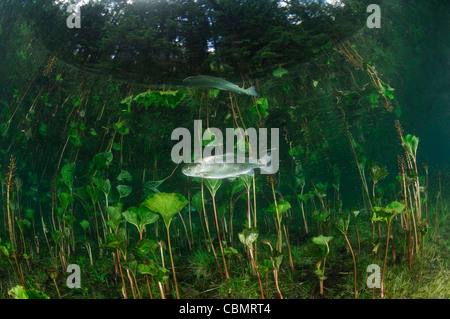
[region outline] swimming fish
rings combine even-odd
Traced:
[[[182,173],[187,176],[211,179],[235,178],[241,175],[248,175],[253,176],[255,168],[258,168],[266,174],[271,174],[275,173],[274,169],[271,164],[271,157],[270,152],[254,163],[251,163],[248,158],[236,156],[232,153],[231,157],[235,157],[232,163],[226,163],[227,154],[207,157],[203,158],[200,163],[194,163],[186,164],[182,169]]]
[[[192,76],[187,78],[183,80],[183,83],[188,86],[201,87],[217,89],[236,93],[240,94],[244,94],[252,96],[259,96],[254,86],[247,89],[243,89],[236,85],[229,82],[224,79],[216,77],[203,75],[199,75],[197,76]]]

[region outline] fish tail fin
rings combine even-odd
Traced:
[[[269,175],[270,174],[275,174],[278,170],[278,166],[276,165],[272,165],[272,161],[271,152],[268,152],[267,154],[262,157],[259,161],[262,165],[261,169],[261,174]]]
[[[245,90],[246,94],[253,96],[258,96],[258,92],[257,94],[256,90],[254,86],[251,86],[251,87]]]

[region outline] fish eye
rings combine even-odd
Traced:
[[[185,173],[193,173],[191,172],[195,171],[195,166],[194,166],[191,164],[187,164],[182,168],[182,172]]]

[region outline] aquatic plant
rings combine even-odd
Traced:
[[[8,291],[8,295],[12,296],[15,299],[50,299],[50,297],[44,293],[41,292],[33,288],[27,289],[29,290],[26,289],[22,286],[19,285],[12,288]]]
[[[234,208],[238,199],[243,195],[243,190],[246,186],[243,179],[245,177],[241,176],[234,180],[232,184],[227,187],[225,184],[223,187],[229,198],[229,205],[228,203],[229,211],[229,237],[231,244],[233,241],[233,218]],[[249,191],[248,193],[247,191],[247,197],[248,195]]]
[[[143,238],[143,233],[145,226],[153,223],[157,221],[159,217],[159,215],[155,213],[148,208],[144,205],[137,207],[131,207],[126,210],[122,214],[126,221],[134,225],[137,229],[139,233],[139,236],[142,241]]]
[[[14,223],[15,219],[13,214],[14,214],[13,206],[11,200],[11,193],[13,192],[14,182],[13,177],[14,179],[16,168],[16,161],[14,157],[15,156],[11,156],[7,174],[4,180],[4,183],[6,187],[6,207],[7,215],[8,229],[10,241],[10,249],[11,253],[8,252],[8,249],[4,249],[4,253],[7,258],[11,256],[14,261],[14,265],[10,262],[11,266],[13,266],[15,274],[19,282],[23,285],[21,286],[26,287],[23,271],[18,259],[18,253],[14,229]]]
[[[395,216],[402,213],[405,208],[405,205],[395,201],[384,207],[374,207],[372,214],[371,219],[376,222],[384,222],[387,226],[387,236],[385,256],[383,265],[383,269],[382,273],[381,280],[380,294],[381,298],[384,298],[384,278],[387,259],[390,237],[390,233],[392,221]]]
[[[126,300],[128,298],[126,286],[122,268],[121,259],[121,255],[125,262],[127,257],[126,249],[126,245],[127,239],[126,230],[123,226],[122,206],[120,204],[116,206],[109,206],[106,210],[108,214],[108,218],[107,225],[111,228],[111,232],[107,234],[106,239],[106,246],[115,250],[115,254],[113,254],[114,262],[116,267],[119,271],[122,282],[122,291]],[[130,283],[133,295],[135,298],[133,283],[129,276]],[[129,271],[126,272],[129,274]]]
[[[261,294],[261,298],[264,299],[264,294],[263,290],[260,276],[257,265],[255,259],[252,247],[253,243],[257,241],[259,234],[258,230],[255,228],[247,228],[242,231],[242,232],[238,234],[240,242],[246,247],[249,253],[251,260],[251,262],[257,276]]]
[[[167,234],[168,246],[172,269],[173,278],[177,297],[179,299],[180,297],[177,284],[175,267],[174,265],[170,237],[170,225],[173,218],[175,214],[179,213],[188,203],[188,202],[184,196],[179,194],[173,193],[158,193],[160,194],[155,194],[146,200],[143,204],[153,211],[159,214],[163,220],[166,228]]]
[[[357,218],[360,213],[360,211],[358,210],[353,210],[352,209],[351,214],[353,217],[354,218],[355,230],[357,236],[358,246],[358,260],[360,256],[361,245],[359,232],[357,224]]]
[[[277,241],[276,248],[279,253],[283,252],[282,251],[282,239],[281,224],[283,216],[291,207],[290,203],[285,200],[281,200],[279,201],[275,201],[270,207],[269,205],[268,212],[271,213],[275,217],[277,225]]]
[[[215,199],[216,194],[221,185],[221,179],[207,179],[206,178],[205,183],[212,197],[213,209],[215,221],[216,229],[216,231],[218,238],[219,245],[222,257],[225,275],[225,279],[229,279],[229,275],[227,265],[225,260],[225,256],[223,251],[222,240],[220,234],[219,226],[218,221]]]
[[[329,243],[333,238],[332,236],[327,236],[319,235],[321,236],[314,237],[312,238],[312,242],[317,245],[319,245],[322,249],[323,259],[319,261],[316,265],[316,267],[315,272],[318,277],[319,281],[320,296],[323,296],[324,290],[324,280],[328,279],[325,275],[325,272],[326,260],[329,253],[330,252]]]
[[[388,172],[386,168],[376,163],[372,163],[369,168],[371,177],[372,177],[372,195],[375,199],[375,189],[376,185],[388,175]]]
[[[355,298],[358,298],[357,281],[357,272],[355,256],[350,242],[347,234],[349,225],[350,223],[350,215],[347,215],[340,218],[336,221],[334,223],[335,227],[343,234],[347,244],[349,248],[352,255],[354,268],[354,290]]]
[[[273,248],[270,241],[266,239],[262,240],[261,241],[261,242],[269,247],[271,252],[270,261],[271,262],[273,271],[276,288],[280,299],[283,299],[282,293],[281,293],[279,285],[279,271],[283,258],[283,254],[273,249]]]
[[[420,268],[419,283],[419,285],[422,279],[423,271],[424,256],[425,244],[425,238],[429,230],[428,222],[427,220],[423,220],[418,224],[418,228],[422,238],[422,242],[421,244],[422,248],[421,255],[421,263]]]
[[[305,209],[306,203],[309,198],[308,194],[303,194],[305,185],[306,183],[304,173],[300,163],[295,166],[294,172],[291,176],[288,183],[289,188],[291,189],[296,197],[301,210],[302,214],[303,221],[306,234],[310,233],[309,232],[307,220],[305,213]],[[300,194],[297,194],[296,190],[300,185]]]

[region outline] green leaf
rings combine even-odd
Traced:
[[[309,200],[313,198],[314,198],[315,195],[312,193],[307,193],[305,194],[298,194],[297,197],[305,203]]]
[[[138,208],[136,207],[131,207],[126,211],[122,213],[122,214],[126,221],[136,226],[139,232],[141,233],[146,225],[153,223],[159,218],[159,215],[150,210],[145,206],[143,205]]]
[[[205,184],[208,189],[213,197],[215,196],[218,189],[220,188],[222,181],[221,179],[205,179]]]
[[[272,267],[275,269],[279,269],[280,266],[283,258],[283,254],[278,253],[280,252],[274,251],[270,259],[272,263]]]
[[[243,176],[247,176],[248,175],[243,175],[238,178],[234,180],[233,184],[231,186],[231,192],[230,196],[232,197],[236,194],[242,191],[243,189],[246,185],[244,182]]]
[[[321,236],[313,237],[312,239],[313,243],[317,244],[318,245],[324,246],[328,244],[333,238],[333,236],[327,236],[319,235]]]
[[[358,211],[352,211],[352,215],[353,214],[355,218],[359,215],[361,211],[357,210]]]
[[[343,234],[345,234],[347,233],[350,221],[350,215],[345,215],[347,216],[342,217],[334,223],[335,227]]]
[[[64,183],[70,190],[73,188],[73,176],[75,168],[75,162],[71,163],[70,163],[63,166],[61,170],[61,176]]]
[[[141,274],[145,275],[146,274],[152,276],[156,276],[158,272],[158,270],[153,261],[151,259],[149,264],[139,264],[137,268],[137,271]]]
[[[26,292],[28,296],[28,299],[50,299],[50,297],[44,293],[37,290],[33,288],[31,288],[26,291]]]
[[[121,101],[119,106],[120,108],[119,112],[119,116],[127,115],[131,114],[131,104],[133,100],[133,95],[131,95],[125,98]]]
[[[122,198],[129,196],[129,195],[132,191],[132,187],[127,185],[119,185],[118,184],[117,189],[119,193],[119,197]]]
[[[320,213],[317,211],[315,211],[312,216],[312,218],[320,222],[323,222],[329,217],[330,213],[326,212],[322,212]]]
[[[12,251],[11,253],[11,247],[9,243],[1,244],[1,237],[0,239],[0,250],[4,255],[7,259],[9,259],[11,255]]]
[[[388,171],[386,168],[375,163],[374,164],[370,166],[370,172],[372,179],[375,184],[382,180],[388,175]]]
[[[119,240],[117,235],[113,233],[108,233],[106,236],[106,247],[116,249],[122,249],[123,245],[123,243]]]
[[[74,200],[73,196],[69,194],[64,192],[64,193],[59,194],[59,196],[58,197],[60,202],[63,209],[66,210],[68,206],[74,202]]]
[[[380,221],[384,222],[388,225],[389,225],[394,217],[399,214],[404,210],[405,206],[405,205],[396,201],[394,201],[386,206],[385,208],[383,207],[374,207],[373,210],[371,218],[373,222],[374,221],[378,222]]]
[[[140,240],[136,246],[133,250],[133,253],[135,257],[139,260],[153,261],[147,259],[151,256],[149,255],[155,253],[158,247],[158,245],[154,240],[150,240],[144,238],[144,239]]]
[[[47,134],[47,125],[45,123],[41,123],[41,125],[39,129],[39,133],[44,136],[48,135]]]
[[[278,213],[278,217],[282,217],[285,212],[291,208],[291,207],[290,203],[285,200],[279,200],[281,201],[277,201],[277,206],[275,206],[275,203],[272,203],[270,207],[268,209],[269,212],[276,216],[277,216]],[[278,212],[277,210],[278,208]]]
[[[201,192],[199,190],[193,197],[192,195],[191,201],[191,205],[200,213],[203,211],[202,198]]]
[[[18,285],[8,290],[8,295],[9,295],[15,299],[50,299],[49,296],[33,288],[27,290],[22,286]]]
[[[117,180],[121,182],[128,181],[126,182],[130,182],[132,181],[132,177],[130,173],[129,172],[125,170],[121,170],[120,174],[117,176]]]
[[[111,165],[113,158],[113,154],[110,152],[102,152],[104,153],[99,153],[94,156],[93,162],[97,169],[102,169]]]
[[[215,89],[210,89],[209,92],[209,97],[212,99],[216,98],[218,95],[220,91],[221,90]]]
[[[67,225],[69,226],[74,222],[76,221],[75,217],[71,214],[68,214],[64,216],[64,220]]]
[[[186,95],[186,93],[182,90],[173,91],[169,90],[167,91],[148,91],[137,95],[133,100],[140,104],[143,104],[147,109],[151,105],[171,107],[169,108],[175,108],[178,104],[182,102]]]
[[[58,243],[61,238],[62,238],[63,234],[58,230],[56,230],[51,232],[52,237],[55,243]]]
[[[90,197],[93,203],[96,203],[98,200],[98,194],[96,188],[93,187],[89,185],[87,185],[86,188],[86,190]]]
[[[124,261],[121,263],[123,267],[131,272],[133,276],[135,276],[137,272],[138,264],[136,260],[132,260],[128,261]]]
[[[419,138],[410,134],[408,134],[404,139],[402,143],[402,145],[408,154],[414,158],[416,158],[417,150],[418,148]]]
[[[120,134],[122,135],[126,135],[129,134],[129,129],[125,120],[122,120],[118,122],[113,124],[113,128]]]
[[[164,283],[168,280],[169,276],[167,275],[168,271],[166,268],[162,267],[158,267],[158,271],[156,275],[154,276],[155,280],[159,282]]]
[[[21,231],[24,231],[30,228],[31,226],[31,222],[25,219],[18,219],[16,216],[15,220],[16,218],[17,225]]]
[[[393,93],[395,89],[389,86],[391,85],[384,83],[380,84],[379,93],[385,96],[391,98],[389,99],[394,99],[394,97]]]
[[[159,192],[158,187],[162,184],[163,180],[158,180],[160,181],[148,181],[144,183],[143,188],[144,195],[147,196],[151,195],[155,193],[160,193],[160,190]]]
[[[119,204],[114,206],[110,206],[106,208],[106,212],[108,213],[109,218],[107,222],[107,225],[111,227],[115,230],[119,227],[122,221],[122,216],[121,212],[123,207]]]
[[[280,67],[276,69],[272,72],[273,76],[280,78],[284,75],[288,73],[289,72],[285,69],[281,67]]]
[[[250,247],[257,239],[259,235],[258,229],[256,228],[252,228],[248,229],[249,228],[245,229],[240,233],[238,235],[240,242],[246,246],[246,247]]]
[[[90,224],[87,220],[82,220],[80,223],[81,227],[86,231]]]
[[[27,208],[26,210],[25,208],[25,216],[30,219],[33,219],[34,217],[35,212],[34,209]]]
[[[267,98],[259,98],[256,100],[256,104],[250,108],[250,111],[255,114],[259,113],[263,118],[267,117],[269,114],[267,110],[269,106],[268,107],[268,102]]]
[[[153,211],[161,215],[165,224],[168,229],[174,215],[181,211],[188,203],[186,199],[183,195],[174,193],[159,193],[155,194],[146,200],[143,204]]]
[[[12,296],[15,299],[29,299],[28,295],[24,287],[20,285],[18,285],[12,288],[8,291],[8,295]]]
[[[92,180],[94,183],[98,188],[101,191],[107,196],[110,194],[111,188],[111,184],[109,179],[104,180],[99,178],[92,177]]]

